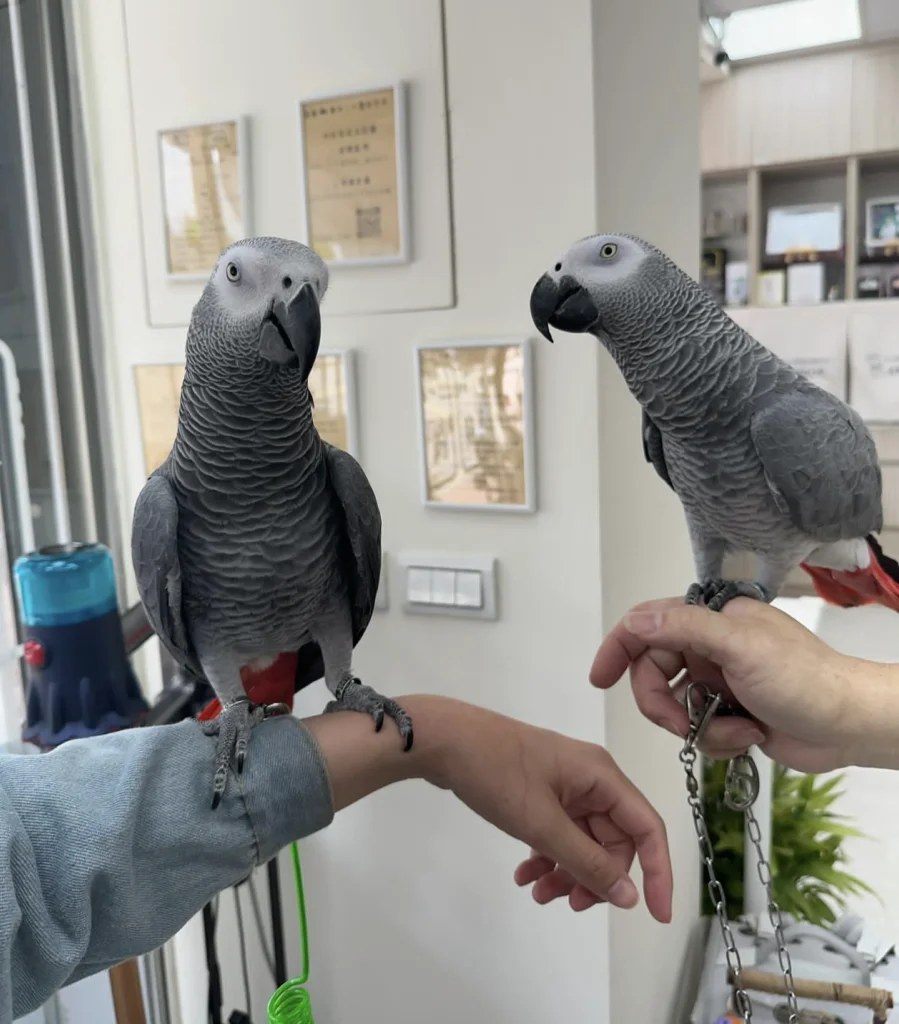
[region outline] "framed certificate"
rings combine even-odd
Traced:
[[[299,103],[302,180],[308,243],[328,264],[368,266],[409,262],[410,252],[405,86],[401,84],[346,94],[307,98]]]
[[[422,498],[425,505],[437,508],[505,512],[532,512],[536,509],[531,345],[527,339],[510,341],[468,341],[449,344],[422,344],[415,349],[415,366],[418,403]]]
[[[326,441],[358,458],[359,438],[356,408],[355,363],[353,350],[320,350],[309,379],[309,389],[314,402],[313,421],[321,437]],[[177,432],[181,390],[185,369],[183,364],[145,364],[134,367],[134,374],[146,476],[150,475],[168,456]]]
[[[239,119],[194,125],[159,131],[158,145],[167,277],[174,280],[197,281],[208,278],[221,252],[231,244],[251,235],[248,195],[248,131],[246,119]]]

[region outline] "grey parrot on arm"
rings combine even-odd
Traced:
[[[263,673],[283,655],[292,654],[296,670],[287,682],[296,689],[323,677],[334,698],[324,710],[352,710],[371,715],[380,730],[385,714],[395,722],[407,750],[413,742],[412,722],[401,706],[360,682],[352,672],[352,656],[372,617],[381,568],[381,522],[377,500],[362,469],[350,455],[322,441],[313,423],[308,378],[319,350],[321,327],[319,307],[328,286],[328,267],[310,247],[277,238],[253,238],[233,244],[222,254],[192,314],[186,342],[186,362],[176,439],[166,461],[151,475],[140,494],[133,514],[132,555],[140,595],[152,626],[169,652],[186,670],[209,681],[221,704],[221,714],[202,727],[218,737],[218,755],[213,783],[213,807],[220,802],[232,764],[241,772],[252,727],[268,714],[290,710],[292,690],[278,704],[259,706],[243,686],[249,670]]]
[[[686,600],[718,610],[737,595],[773,601],[789,573],[801,564],[822,597],[843,607],[876,602],[899,611],[899,565],[884,554],[875,536],[883,524],[881,472],[874,442],[859,414],[839,399],[813,384],[739,327],[694,280],[651,244],[633,236],[607,234],[578,240],[533,287],[530,310],[536,327],[552,342],[551,329],[595,335],[611,354],[642,410],[643,452],[664,482],[676,492],[685,512],[697,575]],[[725,580],[722,567],[727,553],[752,553],[758,561],[755,580]]]

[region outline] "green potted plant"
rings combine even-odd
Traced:
[[[866,894],[876,895],[866,883],[845,870],[846,856],[843,843],[849,837],[866,838],[842,816],[834,813],[833,806],[842,794],[843,774],[823,779],[819,776],[797,774],[775,764],[773,782],[771,864],[775,899],[783,912],[798,920],[825,927],[833,924],[851,897]],[[724,787],[727,762],[704,760],[703,790],[708,828],[715,855],[715,868],[726,894],[729,916],[735,918],[743,913],[744,847],[744,816],[729,809],[724,802]],[[705,886],[703,892],[703,915],[715,914]]]

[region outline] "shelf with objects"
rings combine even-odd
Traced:
[[[899,297],[899,155],[878,155],[859,159],[857,202],[858,264],[854,285],[854,297],[858,299],[882,299]]]
[[[702,216],[700,230],[703,258],[703,283],[727,310],[850,303],[875,300],[894,301],[899,298],[899,152],[861,155],[782,166],[751,167],[735,171],[704,173],[702,180]]]
[[[719,303],[726,306],[745,305],[748,299],[749,241],[749,193],[746,175],[721,174],[709,176],[704,183],[702,193],[702,284]]]

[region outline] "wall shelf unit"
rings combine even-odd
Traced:
[[[802,164],[708,173],[703,176],[701,238],[704,253],[723,250],[725,263],[747,263],[747,306],[772,305],[764,296],[761,277],[770,271],[784,273],[783,304],[791,304],[787,267],[800,262],[821,262],[824,270],[820,302],[899,298],[899,151],[890,154],[815,161]],[[840,204],[841,240],[839,247],[820,251],[768,252],[766,246],[771,210]],[[880,240],[872,247],[867,236],[869,207],[873,207],[875,222],[880,231]]]

